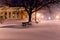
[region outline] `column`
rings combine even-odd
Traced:
[[[8,11],[6,17],[7,15],[7,19],[11,19],[9,17],[9,13]]]
[[[15,19],[13,17],[13,11],[11,11],[11,19]]]
[[[15,18],[18,19],[17,16],[18,16],[16,11],[15,14]]]
[[[3,11],[1,15],[3,20],[4,18],[5,20],[5,14],[4,16],[5,12]]]
[[[17,12],[17,18],[20,19],[20,12]]]

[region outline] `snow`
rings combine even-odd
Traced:
[[[21,26],[21,22],[15,23],[15,24],[13,23],[13,24],[10,24],[8,25],[7,23],[0,24],[0,26],[6,24],[6,26],[8,26],[7,28],[4,27],[3,29],[2,27],[0,28],[0,40],[60,40],[60,21],[40,21],[39,23],[34,23],[33,21],[31,26],[29,26],[29,28],[18,28],[23,26]],[[9,28],[9,25],[13,25],[15,28],[13,28],[11,27],[11,28]],[[18,27],[18,26],[20,26]]]

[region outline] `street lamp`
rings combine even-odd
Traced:
[[[37,16],[38,19],[40,16],[40,14],[38,12],[36,16]]]
[[[51,20],[51,17],[48,17],[49,20]]]
[[[35,22],[38,23],[38,20],[40,16],[40,14],[35,12]]]
[[[57,14],[56,19],[59,19],[60,18]]]

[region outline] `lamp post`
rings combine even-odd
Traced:
[[[56,17],[56,18],[58,21],[60,17],[59,16],[58,14]]]
[[[35,13],[35,23],[36,21],[36,11]]]
[[[38,23],[37,19],[38,21],[37,16],[38,16],[36,12],[35,13],[35,23]]]

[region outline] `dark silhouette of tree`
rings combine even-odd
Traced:
[[[26,12],[27,12],[29,17],[28,21],[31,22],[31,19],[32,13],[37,11],[45,7],[50,8],[51,5],[54,4],[52,5],[59,4],[60,0],[10,0],[12,1],[5,3],[8,4],[10,6],[17,6],[21,7],[21,6],[25,8]]]
[[[49,7],[53,4],[58,4],[60,1],[58,0],[22,0],[23,7],[24,7],[27,12],[29,16],[29,22],[31,22],[31,17],[32,13],[37,11],[43,8],[44,7],[51,8]]]

